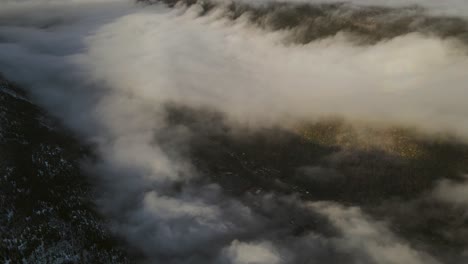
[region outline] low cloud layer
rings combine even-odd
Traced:
[[[355,46],[342,34],[301,46],[285,46],[281,44],[283,37],[282,32],[267,34],[240,21],[232,26],[230,20],[216,19],[216,14],[193,20],[198,8],[194,7],[181,16],[174,12],[159,14],[132,14],[102,28],[102,38],[100,33],[89,39],[88,67],[96,69],[95,74],[123,92],[140,94],[149,99],[162,102],[169,101],[197,107],[201,106],[219,109],[237,120],[254,123],[285,122],[329,115],[343,115],[349,118],[410,125],[435,132],[449,131],[464,136],[468,131],[465,118],[467,110],[463,99],[466,95],[464,70],[468,65],[463,45],[452,39],[444,40],[411,33],[373,46]],[[109,38],[118,44],[109,45]],[[155,78],[154,71],[162,74]]]
[[[189,154],[193,140],[199,136],[188,124],[171,124],[169,106],[185,107],[189,111],[204,109],[221,114],[229,128],[261,130],[272,126],[290,129],[298,124],[335,116],[343,117],[350,122],[370,123],[374,126],[407,126],[425,134],[448,133],[465,141],[468,137],[467,76],[468,60],[465,43],[459,35],[446,37],[410,32],[364,44],[354,41],[361,36],[353,32],[341,32],[303,44],[288,41],[298,32],[284,29],[273,31],[252,22],[247,12],[236,19],[225,17],[228,7],[222,4],[204,13],[203,4],[170,8],[164,4],[145,5],[116,0],[58,1],[2,1],[0,13],[0,72],[26,89],[32,99],[62,121],[86,142],[96,146],[97,160],[83,165],[101,194],[96,202],[103,214],[110,219],[112,229],[149,262],[178,263],[274,264],[285,263],[361,263],[394,264],[444,263],[430,253],[395,233],[383,222],[376,221],[356,206],[347,207],[336,202],[307,202],[296,193],[263,192],[261,186],[250,186],[251,190],[239,196],[208,177]],[[316,182],[331,173],[331,182],[346,178],[333,169],[305,165],[291,170],[309,174],[309,181]],[[438,189],[439,196],[457,202],[463,201],[463,187],[445,181]],[[468,4],[446,2],[447,8],[461,12]],[[207,118],[203,122],[205,131],[218,129],[216,122]],[[421,4],[430,8],[440,8],[433,1]],[[241,163],[247,173],[250,165]],[[348,12],[357,12],[352,4]],[[446,194],[455,188],[453,195]]]
[[[463,207],[465,208],[468,207],[468,194],[467,196],[468,188],[468,184],[465,177],[462,181],[445,180],[441,181],[435,190],[435,196],[439,199],[450,204]]]

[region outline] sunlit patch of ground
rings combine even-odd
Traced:
[[[398,127],[377,127],[353,125],[342,120],[338,119],[320,120],[315,123],[304,123],[296,127],[295,130],[304,140],[326,146],[334,146],[342,148],[353,149],[363,151],[382,151],[388,154],[407,159],[422,159],[427,157],[428,153],[428,149],[421,143],[421,135],[417,135],[417,133],[406,128]]]

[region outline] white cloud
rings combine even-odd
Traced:
[[[223,262],[231,264],[277,264],[282,263],[281,259],[275,249],[270,243],[266,242],[252,243],[248,243],[242,242],[235,240],[228,247],[223,250]]]
[[[439,184],[434,191],[434,196],[442,201],[454,204],[460,206],[468,206],[468,177],[464,177],[467,179],[462,182],[457,182],[449,180],[442,180]]]
[[[413,264],[437,264],[439,262],[428,255],[413,248],[406,242],[397,237],[382,223],[374,221],[367,216],[363,214],[359,208],[355,207],[346,208],[339,205],[328,203],[316,203],[311,205],[313,209],[326,215],[329,219],[342,233],[342,237],[334,239],[334,243],[340,248],[346,251],[359,255],[361,254],[369,259],[370,263],[383,264],[398,264],[402,263]]]

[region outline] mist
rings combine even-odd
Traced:
[[[387,35],[371,30],[365,34],[351,30],[332,31],[304,39],[301,26],[275,28],[271,13],[256,16],[255,9],[271,5],[270,1],[235,2],[249,7],[234,17],[227,1],[216,1],[208,9],[203,2],[192,4],[138,3],[123,0],[17,1],[0,0],[0,73],[26,90],[31,100],[43,107],[68,127],[85,143],[93,146],[97,159],[83,161],[83,169],[96,184],[96,203],[101,213],[109,219],[109,228],[142,257],[142,263],[225,263],[240,264],[313,263],[374,263],[378,264],[461,263],[467,260],[467,253],[449,257],[431,252],[424,243],[418,244],[395,233],[386,219],[376,219],[371,214],[395,206],[383,202],[367,212],[357,203],[346,203],[338,199],[308,200],[295,192],[261,191],[251,190],[238,194],[208,176],[191,155],[191,147],[204,139],[206,134],[225,129],[236,139],[264,129],[277,128],[295,134],[298,126],[338,117],[355,126],[382,129],[404,127],[430,143],[442,135],[449,135],[458,144],[465,145],[468,138],[467,74],[468,64],[465,19],[468,7],[463,1],[349,1],[338,9],[323,9],[339,19],[372,6],[385,6],[384,17],[397,19],[402,13],[435,22],[421,30],[416,27]],[[447,203],[465,211],[467,200],[463,193],[467,186],[450,179],[444,179],[426,187],[426,192],[415,194],[415,201],[394,211],[412,210],[425,203]],[[323,163],[332,168],[293,169],[306,174],[315,183],[322,174],[332,177],[330,189],[345,176],[335,170],[346,156],[358,156],[353,150],[345,149],[327,156]],[[171,107],[193,114],[209,112],[208,117],[197,119],[196,125],[171,122]],[[457,34],[444,33],[435,18],[457,18]],[[298,3],[314,6],[333,2],[313,0]],[[285,1],[286,5],[295,5],[298,1]],[[209,115],[221,116],[222,122]],[[462,238],[462,248],[468,245]],[[373,27],[372,21],[364,27]]]

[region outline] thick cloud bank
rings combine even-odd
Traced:
[[[449,241],[456,241],[460,248],[449,248],[446,253],[430,252],[436,245],[409,238],[395,231],[387,222],[389,209],[400,215],[426,204],[445,203],[466,209],[465,186],[452,179],[424,185],[429,191],[420,193],[407,205],[398,204],[398,195],[384,202],[376,201],[367,212],[359,207],[361,200],[347,197],[348,190],[339,198],[324,199],[317,190],[317,199],[305,199],[297,189],[274,178],[275,171],[259,172],[268,175],[253,184],[247,176],[253,166],[227,150],[226,157],[236,161],[244,175],[213,169],[219,155],[209,156],[220,148],[206,143],[220,135],[234,142],[251,142],[240,138],[274,127],[296,135],[295,129],[302,124],[339,116],[352,123],[373,127],[404,126],[425,139],[445,134],[456,137],[462,147],[468,138],[468,88],[467,23],[468,5],[461,1],[417,1],[409,3],[401,1],[359,1],[330,5],[331,1],[309,1],[278,3],[259,1],[254,3],[218,1],[197,3],[168,1],[148,5],[149,0],[133,3],[119,0],[21,1],[0,0],[0,72],[26,89],[33,100],[46,108],[86,141],[96,147],[97,159],[83,165],[98,187],[98,206],[110,220],[113,230],[149,263],[217,263],[244,264],[309,263],[374,263],[378,264],[461,263],[467,260],[467,239],[456,236],[457,229],[466,231],[466,225],[451,225],[443,235]],[[401,176],[412,158],[428,155],[418,148],[433,150],[433,145],[417,145],[400,158],[378,152],[362,157],[347,149],[337,151],[320,140],[321,151],[335,151],[317,164],[294,164],[290,172],[310,184],[330,189],[355,186],[369,193],[380,172],[373,167],[368,189],[365,184],[346,183],[349,165],[384,154],[390,172]],[[463,148],[449,146],[450,153],[465,153]],[[443,174],[448,170],[442,165],[432,171]],[[368,175],[353,165],[355,175]],[[192,155],[197,146],[203,151],[201,156]],[[374,145],[393,146],[401,139],[395,137],[393,143]],[[456,165],[450,176],[462,171]],[[442,213],[431,211],[432,217],[441,217]],[[459,160],[443,160],[451,166]],[[413,182],[404,186],[413,192]],[[205,163],[202,157],[213,157]],[[378,221],[374,215],[384,215]]]

